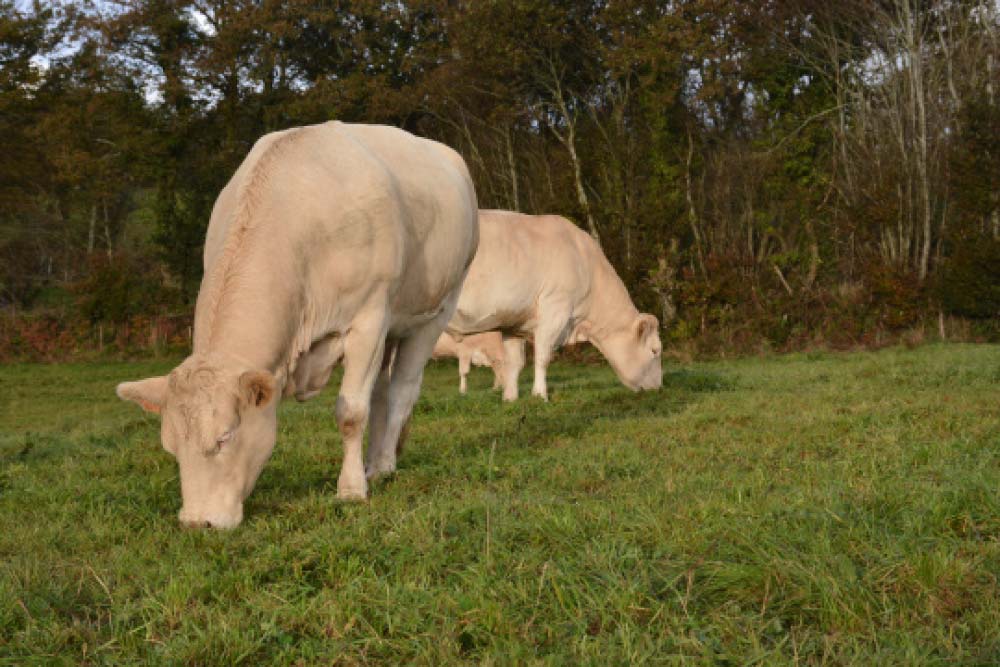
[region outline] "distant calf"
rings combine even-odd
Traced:
[[[465,336],[459,342],[445,331],[435,345],[432,356],[436,359],[443,358],[458,358],[460,381],[460,393],[465,394],[467,390],[467,377],[472,365],[483,367],[490,366],[494,374],[493,390],[503,386],[503,367],[504,351],[502,337],[499,332],[490,332]]]
[[[637,311],[625,287],[595,241],[565,218],[556,215],[534,216],[505,211],[480,210],[480,245],[462,288],[456,311],[447,331],[465,335],[488,331],[503,331],[504,365],[504,400],[516,400],[518,393],[517,377],[524,364],[524,338],[534,339],[534,380],[532,393],[547,399],[546,370],[555,349],[566,343],[589,341],[607,358],[621,381],[632,390],[658,389],[662,384],[661,349],[656,317]]]

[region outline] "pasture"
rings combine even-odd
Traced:
[[[331,412],[337,381],[313,402],[281,405],[276,452],[247,503],[245,524],[231,533],[182,530],[175,517],[180,503],[176,463],[159,445],[159,421],[114,397],[114,383],[168,370],[177,361],[0,367],[0,664],[339,664],[745,665],[996,664],[1000,656],[1000,347],[954,345],[847,354],[806,354],[682,365],[667,362],[662,392],[633,394],[619,385],[609,367],[554,364],[550,369],[551,403],[526,398],[505,406],[489,388],[492,373],[474,369],[468,397],[458,396],[455,363],[431,364],[397,476],[375,484],[367,504],[343,504],[335,499],[341,442]],[[522,396],[530,390],[530,372],[522,374]]]

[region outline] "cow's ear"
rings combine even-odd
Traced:
[[[168,380],[166,376],[159,376],[133,382],[125,382],[118,385],[115,391],[119,398],[134,402],[148,412],[159,414],[166,400],[168,388]]]
[[[273,375],[266,371],[247,371],[240,376],[238,381],[240,398],[244,405],[252,407],[262,407],[268,404],[277,392],[276,381]]]
[[[647,337],[656,333],[659,327],[659,323],[656,317],[647,313],[640,313],[633,324],[637,341],[643,341]]]

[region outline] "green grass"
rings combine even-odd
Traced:
[[[469,397],[459,397],[454,364],[431,365],[398,475],[375,486],[368,504],[341,504],[334,499],[341,444],[331,414],[334,386],[309,404],[282,404],[277,449],[247,505],[244,525],[229,533],[181,530],[175,518],[180,502],[176,464],[159,446],[158,422],[113,397],[114,383],[166,370],[170,363],[0,367],[0,664],[527,664],[572,665],[671,664],[987,665],[1000,660],[1000,348],[994,346],[933,346],[858,354],[813,354],[667,367],[662,392],[631,395],[605,367],[553,366],[550,404],[528,399],[506,406],[489,390],[490,372],[473,372]]]

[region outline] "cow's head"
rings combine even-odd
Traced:
[[[168,375],[119,384],[116,391],[120,398],[135,402],[147,411],[162,415],[161,440],[164,448],[176,457],[179,465],[183,505],[179,515],[181,522],[188,526],[230,528],[237,526],[242,520],[244,500],[250,493],[274,446],[276,435],[277,388],[274,376],[267,371],[249,370],[231,362],[209,356],[192,355]]]
[[[600,336],[586,331],[581,333],[592,341],[609,361],[622,383],[634,391],[659,389],[662,384],[662,371],[661,362],[662,344],[658,334],[659,324],[657,318],[651,314],[641,313],[625,325],[602,332]]]

